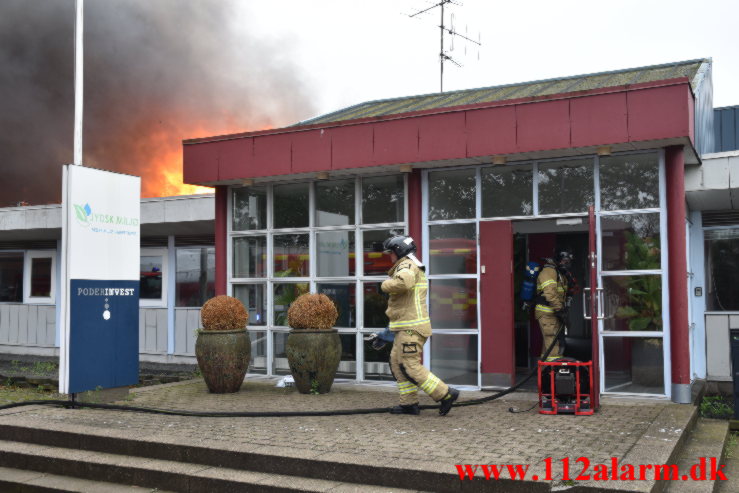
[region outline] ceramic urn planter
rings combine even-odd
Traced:
[[[251,350],[250,338],[245,329],[229,331],[216,331],[200,330],[196,339],[195,351],[198,364],[206,384],[211,393],[229,393],[238,392],[243,382],[249,365]]]
[[[195,347],[195,352],[199,367],[207,387],[211,393],[231,393],[239,391],[245,377],[249,365],[251,350],[251,343],[246,328],[248,313],[241,302],[236,298],[221,295],[208,300],[201,309],[201,317],[204,328],[198,331]]]
[[[286,353],[291,373],[295,381],[295,385],[299,392],[306,394],[312,392],[322,394],[330,392],[340,361],[342,349],[339,335],[337,329],[325,330],[300,329],[291,331],[288,337],[286,347]]]

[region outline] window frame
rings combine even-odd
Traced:
[[[162,260],[162,293],[160,299],[149,299],[139,298],[139,308],[167,308],[168,304],[168,278],[169,274],[168,261],[169,255],[168,248],[164,247],[159,248],[140,248],[140,258],[146,256],[161,256]]]
[[[172,304],[175,309],[189,309],[202,308],[202,305],[192,305],[180,306],[177,304],[178,300],[177,287],[177,274],[178,270],[177,259],[177,255],[180,250],[210,248],[214,250],[214,256],[215,254],[215,244],[194,244],[192,245],[176,245],[174,249],[174,265],[172,270],[172,274],[174,277],[174,283],[172,295]],[[231,250],[229,247],[229,255],[231,254]],[[214,272],[217,268],[217,264],[214,268]],[[229,266],[231,265],[231,261],[229,260]],[[214,282],[215,280],[215,271],[214,273]],[[203,301],[203,303],[208,300],[207,299]]]
[[[709,240],[706,233],[710,231],[733,230],[739,231],[739,224],[730,224],[726,225],[701,227],[701,240],[703,244],[704,251],[703,262],[703,268],[705,273],[704,290],[704,299],[705,315],[739,315],[739,309],[729,309],[725,310],[715,309],[709,309],[709,293],[713,293],[713,291],[709,291],[708,286],[711,281],[712,283],[712,267],[708,260],[712,259],[708,252],[707,244]]]
[[[334,226],[317,226],[316,209],[316,179],[299,179],[287,181],[259,182],[252,186],[267,188],[267,223],[265,229],[253,230],[234,230],[232,215],[233,189],[241,186],[231,186],[227,197],[228,205],[226,254],[227,262],[227,294],[233,296],[235,286],[258,283],[265,284],[267,302],[266,325],[247,325],[248,332],[265,332],[267,344],[266,351],[266,376],[274,376],[275,355],[274,340],[275,334],[288,332],[290,327],[274,324],[274,285],[282,283],[307,283],[311,292],[315,292],[318,284],[327,283],[354,283],[355,327],[335,327],[341,335],[353,335],[356,340],[356,372],[351,381],[376,383],[376,380],[366,380],[364,374],[364,364],[363,337],[378,329],[364,327],[363,296],[362,288],[364,281],[379,282],[387,277],[383,274],[365,275],[362,261],[364,232],[373,230],[394,229],[409,232],[408,174],[394,172],[383,172],[369,174],[349,174],[332,177],[332,180],[354,180],[355,185],[354,202],[354,222],[348,225]],[[402,176],[403,218],[398,222],[376,223],[364,223],[362,208],[363,179],[383,176]],[[335,231],[354,232],[354,249],[349,252],[355,256],[355,274],[347,276],[318,277],[317,234]],[[305,227],[295,228],[274,228],[274,187],[284,184],[308,183],[309,196],[308,209],[309,224]],[[309,275],[304,277],[275,277],[273,257],[274,251],[274,237],[284,234],[309,234]],[[266,261],[266,276],[261,278],[234,277],[233,244],[235,238],[260,235],[267,236],[267,251],[270,256]]]
[[[24,252],[23,273],[23,304],[46,304],[51,305],[55,304],[56,290],[56,250],[28,250]],[[37,297],[31,296],[32,263],[35,258],[51,258],[50,277],[50,295],[47,297]]]

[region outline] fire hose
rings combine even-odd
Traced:
[[[390,407],[359,409],[318,411],[265,411],[229,412],[174,410],[110,404],[83,402],[76,401],[72,395],[71,400],[36,400],[7,404],[0,406],[0,411],[18,407],[38,405],[45,406],[57,406],[72,409],[84,408],[135,412],[176,416],[205,417],[245,417],[252,418],[275,417],[299,417],[379,414],[390,413]],[[499,398],[516,391],[537,373],[538,368],[534,368],[519,382],[508,388],[486,397],[454,403],[453,407],[462,407],[482,404]],[[566,325],[562,323],[553,341],[541,357],[540,361],[546,360]],[[419,409],[438,409],[440,405],[420,405]],[[509,408],[509,412],[517,412],[513,408]]]

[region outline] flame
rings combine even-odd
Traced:
[[[214,188],[185,184],[183,183],[182,160],[182,150],[174,152],[170,152],[157,159],[156,173],[156,177],[148,177],[149,180],[154,180],[153,186],[148,189],[144,187],[143,196],[165,196],[188,195],[214,193]],[[146,195],[151,192],[154,195]]]
[[[139,172],[142,177],[142,197],[158,197],[214,193],[214,188],[187,184],[183,183],[182,135],[189,135],[193,133],[191,129],[184,132],[180,129],[145,131],[146,144],[142,146],[148,150],[148,155],[142,160],[150,162],[139,168]]]
[[[144,132],[138,131],[134,132],[136,136],[132,145],[133,149],[128,149],[128,154],[134,160],[140,163],[137,167],[136,173],[142,176],[142,197],[157,197],[214,193],[214,189],[210,187],[184,184],[183,177],[182,140],[194,137],[201,137],[205,135],[222,135],[236,133],[245,131],[244,126],[233,121],[228,121],[224,124],[211,126],[197,125],[189,125],[185,127],[167,128],[142,122],[137,128],[145,128]],[[250,130],[261,130],[273,127],[260,122],[260,124],[246,126]]]

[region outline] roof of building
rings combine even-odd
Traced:
[[[566,77],[480,88],[387,99],[366,102],[300,122],[295,125],[318,124],[426,110],[550,95],[628,85],[687,77],[694,91],[701,84],[703,73],[703,65],[711,63],[710,59],[698,59],[687,61]]]

